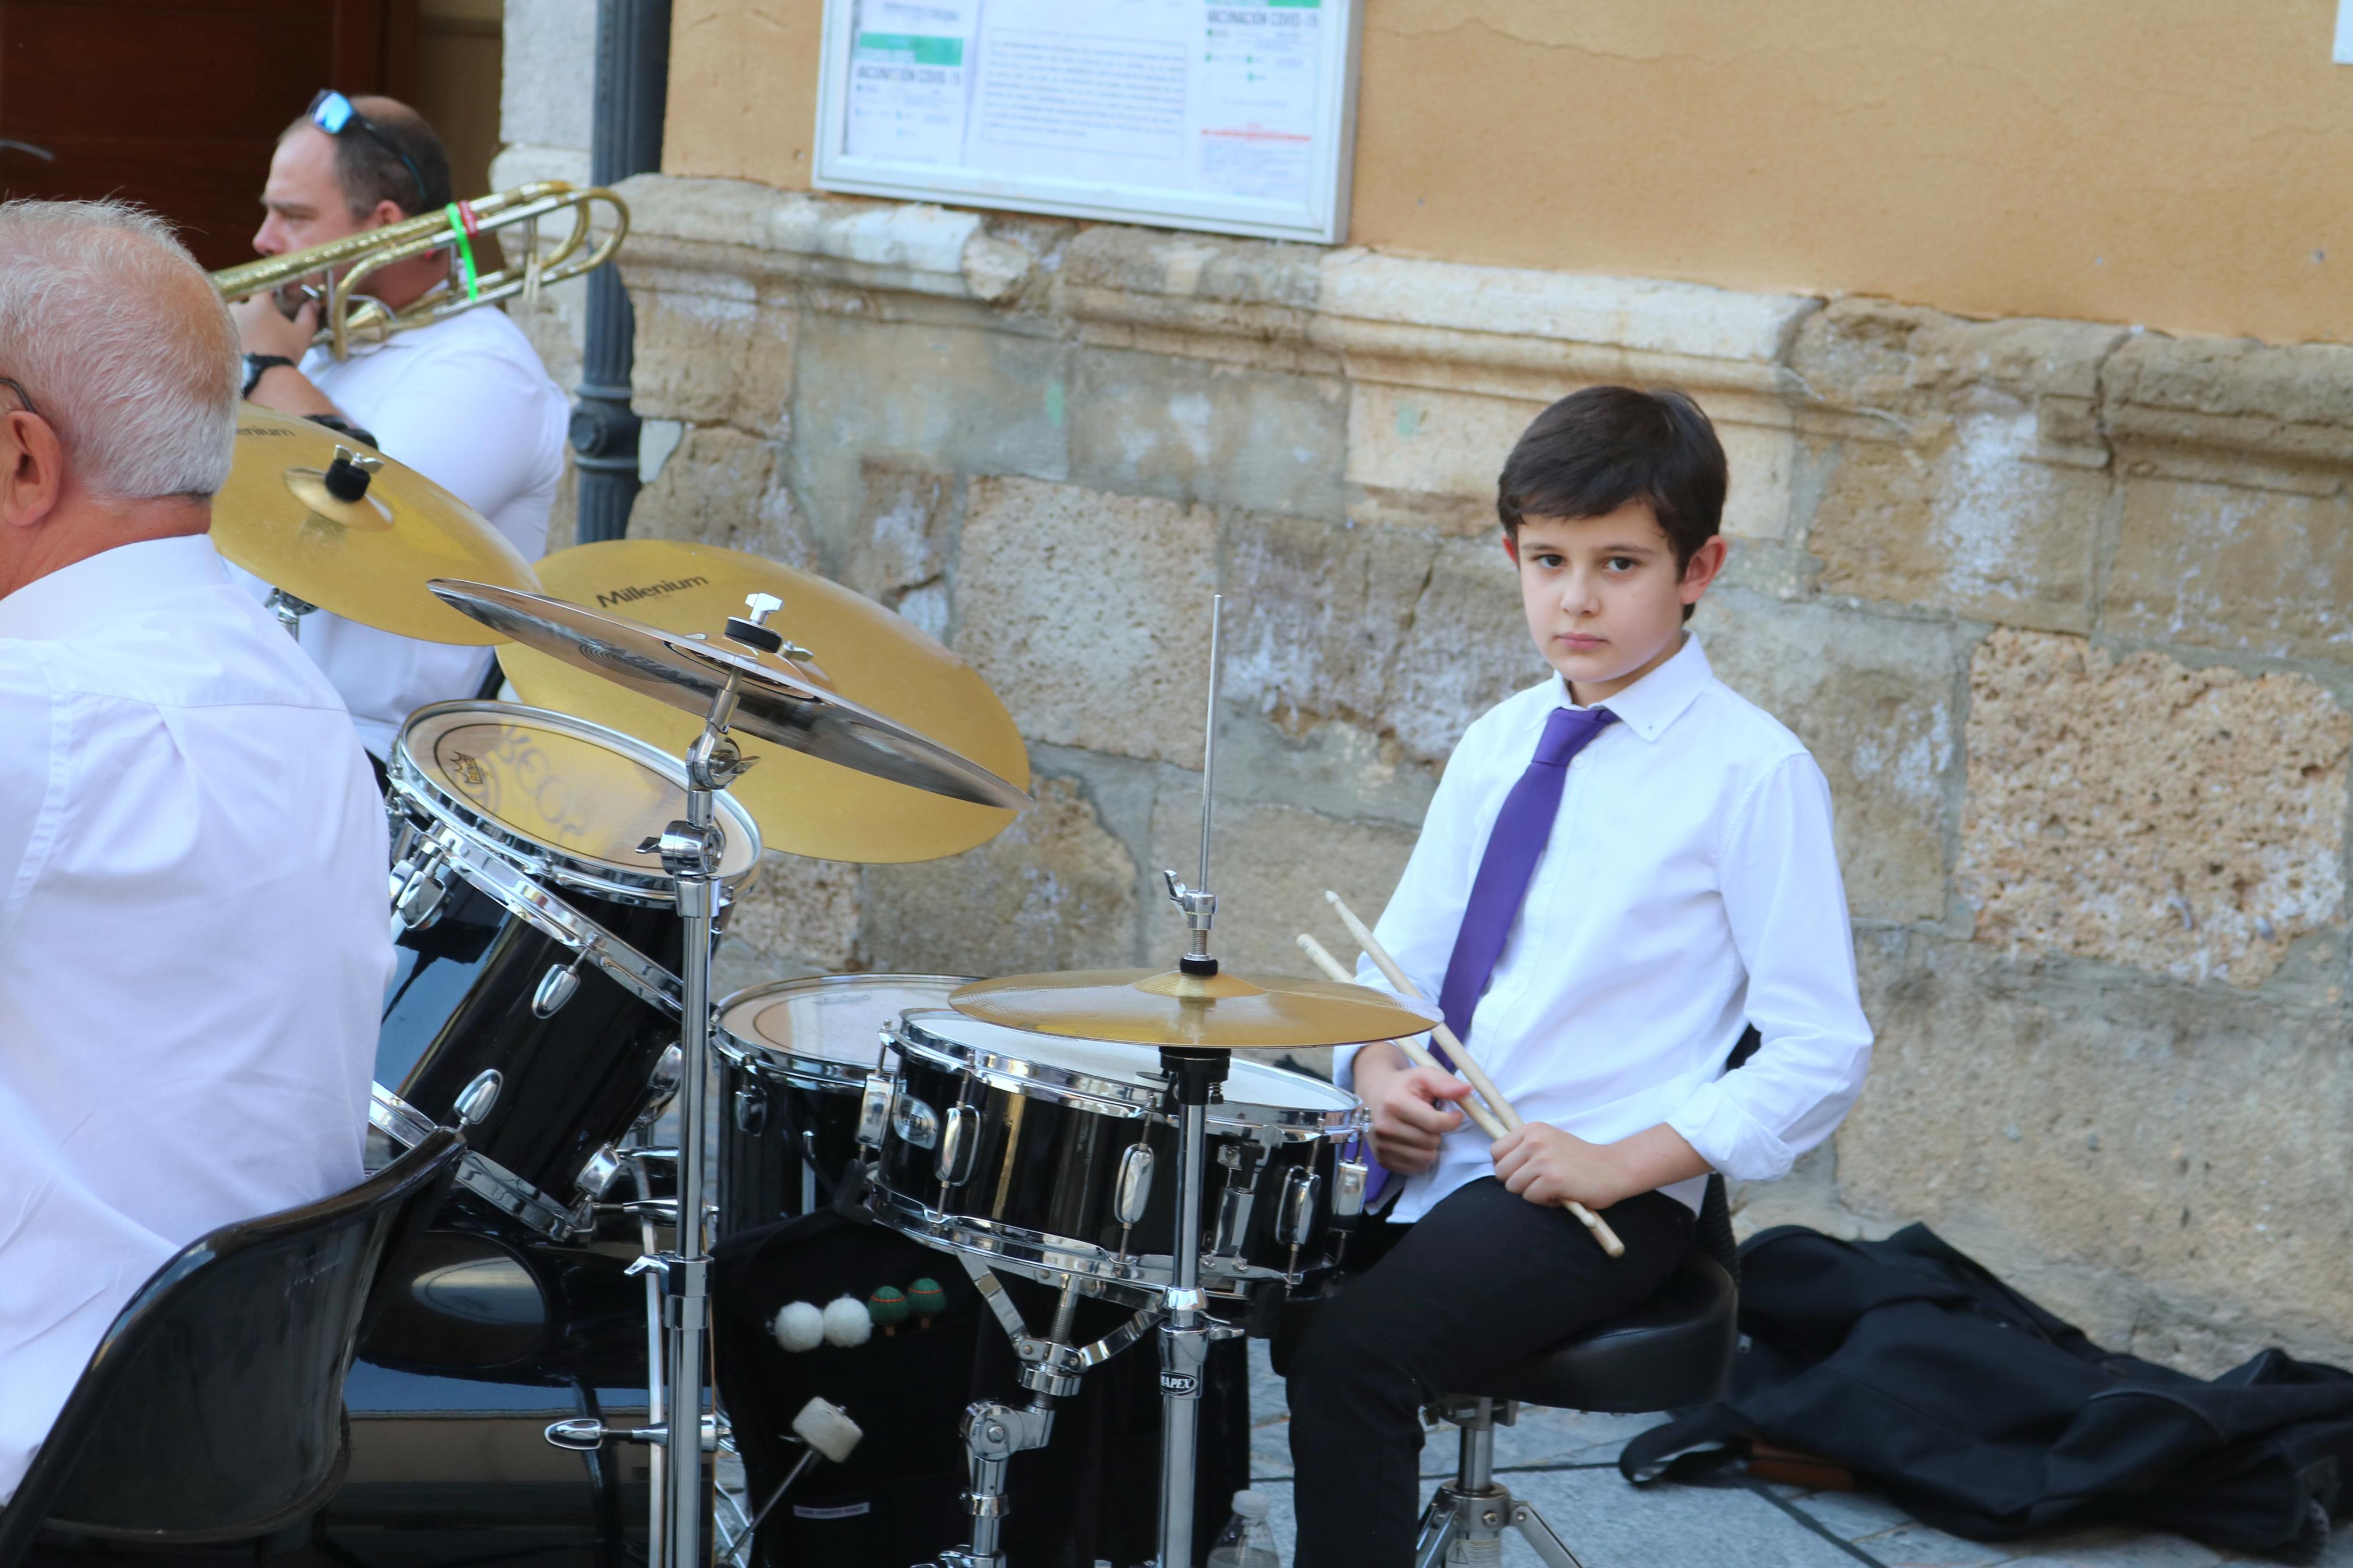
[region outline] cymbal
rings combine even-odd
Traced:
[[[791,666],[810,683],[885,715],[1019,787],[1030,779],[1026,748],[1006,708],[971,667],[914,626],[866,597],[817,575],[742,552],[679,541],[630,539],[579,545],[549,555],[536,568],[546,593],[578,605],[614,608],[659,630],[681,634],[716,630],[757,591],[784,602],[769,625],[814,656]],[[913,862],[961,852],[991,839],[1013,820],[1006,810],[849,774],[765,740],[744,738],[742,749],[763,761],[729,788],[754,817],[769,847],[795,855],[861,863]],[[520,643],[501,647],[500,660],[523,701],[592,720],[681,755],[700,731],[701,720]]]
[[[246,404],[239,410],[233,473],[214,500],[211,536],[222,556],[285,593],[362,625],[431,642],[482,647],[501,636],[438,602],[425,588],[428,579],[447,576],[532,592],[540,585],[528,561],[493,525],[449,492],[358,440],[304,419]],[[380,464],[356,500],[340,500],[326,485],[339,447]]]
[[[702,716],[731,683],[736,695],[729,728],[862,773],[1002,810],[1018,810],[1030,804],[1028,795],[975,763],[881,714],[813,684],[785,659],[672,633],[541,595],[481,584],[436,580],[427,585],[441,600],[491,627],[501,638],[522,642],[643,696]]]
[[[1208,977],[1144,969],[1080,971],[986,980],[964,986],[950,995],[950,1005],[965,1016],[1014,1028],[1050,1035],[1144,1045],[1203,1048],[1315,1047],[1357,1044],[1422,1033],[1436,1022],[1436,1015],[1412,1003],[1359,985],[1228,973]]]

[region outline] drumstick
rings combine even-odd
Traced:
[[[1442,1018],[1434,1025],[1433,1037],[1457,1063],[1463,1077],[1484,1097],[1509,1131],[1517,1131],[1525,1122]],[[1417,1000],[1427,1000],[1396,963],[1368,928],[1360,921],[1335,891],[1327,890],[1326,899],[1364,950],[1403,996]],[[1609,1257],[1622,1257],[1624,1245],[1604,1220],[1573,1198],[1564,1205],[1595,1237]]]
[[[1343,984],[1356,984],[1355,979],[1313,935],[1302,933],[1296,941],[1308,956],[1334,980]],[[1493,1141],[1507,1135],[1504,1126],[1475,1094],[1459,1102],[1461,1110]],[[1414,1066],[1443,1072],[1448,1069],[1409,1037],[1390,1041]]]

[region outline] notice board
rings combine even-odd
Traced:
[[[1345,236],[1361,0],[827,0],[814,184],[823,189],[1329,243]]]

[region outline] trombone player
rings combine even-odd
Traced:
[[[342,363],[311,343],[321,324],[319,304],[306,301],[290,317],[267,292],[231,307],[245,355],[245,396],[280,413],[342,420],[393,458],[432,479],[485,516],[532,561],[543,554],[552,506],[563,469],[569,405],[522,333],[500,309],[472,309],[354,349]],[[449,207],[453,195],[447,155],[439,137],[417,111],[391,99],[322,91],[279,139],[262,196],[266,216],[252,243],[264,258],[297,251]],[[375,630],[318,610],[302,617],[301,643],[345,700],[365,749],[383,765],[408,713],[427,702],[475,696],[490,670],[489,650],[432,644]],[[366,291],[395,310],[451,286],[449,249],[383,267],[366,279]],[[240,574],[259,595],[269,587]]]

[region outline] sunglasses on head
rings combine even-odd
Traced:
[[[331,136],[340,136],[354,127],[397,158],[411,175],[417,194],[417,210],[421,212],[428,203],[425,180],[412,158],[364,116],[346,95],[332,89],[322,89],[315,95],[307,111],[311,122]]]

